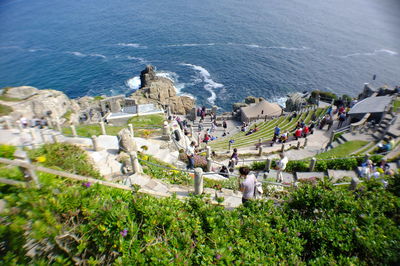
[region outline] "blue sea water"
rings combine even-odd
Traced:
[[[361,90],[364,82],[372,82],[372,75],[377,74],[375,85],[387,84],[391,86],[400,84],[400,0],[237,0],[199,1],[177,0],[148,1],[126,0],[77,0],[73,1],[57,0],[1,0],[0,5],[0,86],[30,85],[43,89],[51,88],[63,91],[72,98],[89,95],[130,93],[139,86],[139,73],[148,64],[155,65],[159,73],[174,80],[180,93],[193,95],[200,104],[215,105],[229,111],[231,103],[238,101],[249,95],[262,96],[270,100],[277,101],[289,92],[319,89],[331,90],[337,93],[355,95]]]

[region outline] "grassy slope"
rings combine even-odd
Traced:
[[[321,159],[332,158],[347,157],[353,152],[359,149],[369,143],[366,141],[356,140],[354,141],[350,141],[340,145],[326,152],[319,154],[314,157]]]

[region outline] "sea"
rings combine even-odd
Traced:
[[[229,111],[233,102],[241,101],[249,95],[265,98],[270,101],[284,103],[287,93],[319,89],[356,96],[367,82],[377,86],[387,85],[391,87],[400,84],[400,0],[199,0],[72,0],[0,0],[0,87],[27,85],[43,89],[54,89],[63,91],[72,98],[84,96],[130,94],[140,86],[139,72],[149,64],[155,66],[159,75],[172,79],[179,94],[194,97],[199,105],[217,106],[223,111]]]

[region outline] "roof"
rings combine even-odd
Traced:
[[[264,100],[263,100],[258,103],[250,105],[251,106],[243,107],[241,108],[241,112],[245,114],[246,117],[251,118],[249,117],[266,116],[271,116],[280,115],[282,111],[282,109],[278,104],[269,102]]]
[[[379,113],[384,112],[385,108],[391,103],[392,99],[390,96],[381,96],[377,97],[369,97],[365,99],[364,99],[356,104],[354,106],[349,112],[350,115],[354,114],[373,113]]]

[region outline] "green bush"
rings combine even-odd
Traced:
[[[11,145],[1,144],[0,145],[0,157],[10,159],[14,159],[14,154],[16,150],[16,147]]]
[[[286,170],[284,171],[291,172],[304,172],[309,171],[309,162],[307,161],[290,161],[287,163]]]
[[[340,159],[330,160],[326,160],[327,168],[327,169],[338,170],[354,170],[358,165],[356,158],[350,158],[346,159]]]
[[[173,197],[161,199],[91,184],[84,186],[48,175],[40,174],[42,189],[38,190],[30,188],[22,190],[0,184],[0,195],[8,202],[0,220],[1,261],[3,265],[86,264],[113,264],[122,265],[145,264],[201,264],[306,265],[395,265],[400,259],[399,198],[374,181],[367,181],[361,189],[355,192],[333,186],[327,183],[318,183],[314,185],[301,185],[290,193],[280,205],[275,205],[273,201],[251,201],[248,206],[230,210],[208,204],[207,199],[200,196],[192,197],[182,202]],[[35,256],[29,258],[26,254],[31,247],[35,247]]]
[[[30,151],[30,156],[33,160],[38,157],[44,157],[46,161],[42,164],[47,167],[55,167],[66,171],[85,176],[97,178],[101,177],[98,171],[94,169],[93,165],[91,164],[87,155],[84,150],[79,147],[75,145],[63,143],[57,143],[55,144],[45,144],[38,149]]]

